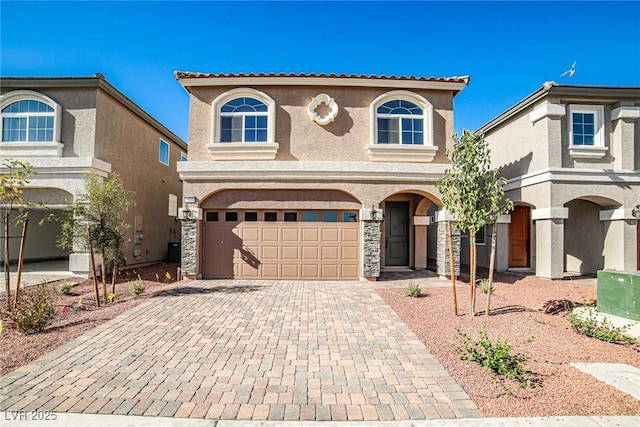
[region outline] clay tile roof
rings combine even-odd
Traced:
[[[361,75],[351,74],[337,74],[333,73],[329,74],[321,73],[276,73],[272,72],[268,73],[207,73],[184,71],[175,71],[174,76],[176,80],[186,79],[211,78],[221,79],[228,78],[244,78],[267,77],[284,77],[307,78],[331,78],[352,79],[375,80],[387,80],[410,81],[456,83],[469,84],[469,76],[435,77],[401,76],[371,75],[359,74]]]

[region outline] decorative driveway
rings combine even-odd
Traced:
[[[60,412],[257,420],[390,420],[477,417],[483,416],[468,396],[427,349],[375,291],[375,287],[394,286],[389,283],[340,282],[246,281],[190,281],[127,312],[40,359],[0,378],[0,410],[53,411]]]

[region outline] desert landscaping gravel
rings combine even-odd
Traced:
[[[501,275],[493,295],[491,316],[484,316],[485,295],[478,291],[476,309],[483,315],[470,316],[468,285],[458,282],[457,288],[459,316],[453,316],[451,290],[447,288],[423,288],[421,298],[405,297],[403,289],[383,289],[378,291],[464,389],[483,412],[489,417],[508,417],[570,415],[640,415],[640,401],[572,367],[569,363],[623,363],[640,368],[640,354],[638,344],[622,345],[607,343],[577,334],[570,327],[565,310],[555,314],[546,314],[544,309],[554,302],[561,307],[564,300],[579,303],[594,303],[596,296],[596,288],[567,281],[550,281],[537,278]],[[534,388],[521,388],[517,383],[501,381],[474,362],[461,360],[458,349],[462,346],[458,330],[475,338],[482,329],[494,340],[506,341],[513,346],[512,352],[524,354],[528,358],[527,369],[533,372],[538,381]]]

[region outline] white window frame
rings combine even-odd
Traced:
[[[186,153],[182,152],[180,154],[180,161],[188,161],[188,157]]]
[[[1,138],[3,134],[4,114],[0,116],[0,157],[61,157],[63,152],[64,145],[60,141],[62,108],[59,104],[49,97],[45,95],[34,91],[26,90],[16,90],[4,94],[0,96],[0,111],[11,104],[25,100],[32,100],[44,103],[53,109],[53,113],[45,113],[46,116],[53,116],[53,141],[2,141]],[[28,116],[37,115],[40,113],[29,113]]]
[[[604,106],[599,105],[569,104],[568,133],[568,148],[570,156],[574,158],[601,158],[605,156],[608,149],[605,144]],[[573,113],[587,113],[594,114],[594,145],[573,145]]]
[[[170,144],[162,139],[159,139],[158,152],[158,159],[160,163],[169,166],[170,162]],[[163,160],[162,157],[162,149],[163,145],[166,145],[167,149],[167,159],[166,164]]]
[[[387,162],[391,161],[396,162],[429,162],[433,160],[436,154],[438,149],[434,144],[433,117],[433,105],[421,95],[409,91],[399,90],[395,90],[383,94],[377,97],[370,105],[370,138],[367,149],[370,160]],[[377,127],[378,107],[392,100],[405,100],[413,103],[422,108],[423,112],[422,116],[423,122],[423,145],[403,144],[377,144],[377,137],[378,131]]]
[[[275,158],[279,145],[275,140],[276,117],[275,116],[276,104],[274,100],[264,92],[250,88],[236,88],[223,93],[213,100],[212,105],[212,122],[210,142],[207,146],[213,160],[271,160]],[[256,99],[263,103],[267,106],[267,141],[255,142],[221,142],[221,107],[231,100],[239,97],[247,97]]]

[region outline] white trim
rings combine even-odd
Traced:
[[[600,221],[626,220],[637,220],[632,213],[632,209],[626,209],[621,207],[616,209],[608,210],[601,210],[599,213],[599,217]]]
[[[279,147],[279,143],[257,142],[241,142],[236,143],[211,143],[206,145],[213,160],[271,160],[275,159]]]
[[[510,224],[511,222],[511,215],[501,215],[498,217],[497,224]]]
[[[323,126],[330,123],[334,120],[338,113],[339,107],[335,100],[325,93],[321,93],[314,97],[312,99],[308,106],[307,112],[310,118],[315,122]],[[326,104],[329,111],[326,116],[322,117],[315,111],[322,103]]]
[[[531,219],[534,220],[559,219],[568,219],[569,215],[569,208],[551,207],[549,208],[533,209],[531,212]]]
[[[181,152],[180,155],[180,161],[188,161],[188,157],[187,153],[183,152]]]
[[[52,114],[54,119],[53,128],[53,141],[47,141],[42,143],[60,143],[61,127],[61,122],[62,108],[59,104],[49,97],[41,93],[29,90],[16,90],[5,93],[0,96],[0,111],[12,103],[23,100],[36,100],[44,103],[51,107],[54,111]],[[0,116],[0,142],[5,143],[1,141],[3,130],[2,132],[3,121]],[[29,141],[26,143],[39,143],[34,141]],[[14,142],[5,142],[8,144]]]
[[[383,104],[389,101],[398,99],[402,100],[406,100],[418,105],[423,111],[422,117],[423,121],[423,144],[417,146],[425,146],[434,147],[433,116],[433,106],[430,102],[420,95],[410,91],[402,90],[397,90],[384,93],[376,98],[370,105],[370,145],[397,145],[403,147],[411,147],[415,145],[391,144],[377,144],[377,108]]]
[[[547,182],[564,182],[590,184],[598,183],[607,184],[640,184],[640,175],[636,171],[628,170],[588,169],[558,168],[546,168],[538,171],[516,177],[509,179],[504,191],[509,191],[540,184]]]
[[[600,105],[569,104],[569,117],[567,122],[568,132],[568,147],[570,156],[576,158],[599,158],[604,157],[608,148],[605,146],[604,135],[604,107]],[[594,140],[593,145],[573,145],[573,113],[586,113],[594,115]]]
[[[186,162],[178,162],[177,167],[180,177],[186,182],[217,181],[256,181],[276,180],[287,181],[338,181],[351,180],[355,182],[375,181],[398,182],[416,182],[433,184],[443,176],[448,164],[354,162],[268,161],[245,162],[241,161],[218,162],[206,161],[190,161]]]
[[[169,166],[170,162],[170,151],[171,151],[169,143],[160,138],[159,140],[158,151],[158,161],[162,164]],[[161,157],[162,155],[162,151],[161,147],[164,145],[162,144],[166,145],[167,149],[167,162],[165,163]]]
[[[614,121],[620,119],[636,119],[640,118],[640,107],[626,106],[622,106],[612,110],[610,116],[611,120]]]
[[[179,78],[178,82],[184,87],[213,86],[271,86],[275,85],[284,86],[296,85],[301,86],[326,86],[349,87],[372,87],[395,88],[424,89],[460,91],[466,87],[468,83],[462,82],[424,81],[414,80],[400,80],[366,79],[360,78],[352,79],[344,78],[310,77],[230,77],[218,78],[212,77],[210,78]]]
[[[58,142],[0,142],[0,157],[62,157],[64,145]]]
[[[554,104],[549,102],[545,100],[542,104],[534,108],[534,109],[529,115],[529,119],[532,124],[544,118],[548,117],[552,117],[556,118],[566,116],[566,110],[565,105],[559,104]]]
[[[414,145],[392,144],[370,144],[366,146],[368,155],[371,160],[375,162],[432,162],[438,150],[437,146]]]

